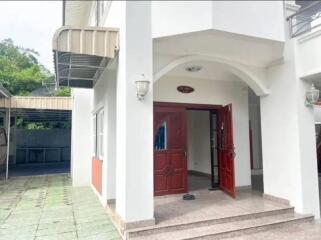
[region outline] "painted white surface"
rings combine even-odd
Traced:
[[[219,65],[221,69],[221,77],[224,71],[230,72],[223,75],[226,77],[225,81],[229,81],[237,79],[240,79],[248,85],[257,95],[261,96],[269,94],[269,90],[267,86],[266,77],[266,68],[256,68],[242,64],[237,63],[223,58],[213,56],[203,55],[196,55],[178,58],[164,66],[156,72],[154,78],[154,82],[158,81],[161,78],[166,75],[171,75],[171,73],[176,71],[181,65],[193,65],[199,62],[207,62],[207,65],[199,65],[202,66],[201,71],[204,71],[213,64],[214,66]],[[193,78],[197,78],[198,73],[192,72],[189,76]],[[232,74],[236,77],[229,78]],[[218,80],[214,76],[213,79]]]
[[[188,159],[188,170],[192,170],[209,174],[211,174],[211,160],[210,137],[210,118],[209,111],[187,110],[187,131],[188,139],[187,137],[188,145],[188,151],[187,155]]]
[[[321,73],[321,27],[319,27],[297,38],[297,53],[296,60],[298,64],[298,72],[300,77],[306,77],[313,74]],[[314,80],[320,81],[320,77]]]
[[[72,119],[72,123],[71,152],[71,170],[72,182],[73,186],[89,186],[91,182],[91,169],[92,147],[92,113],[91,115],[93,96],[93,91],[90,89],[78,89],[74,88],[72,91],[73,102]]]
[[[119,2],[113,1],[110,12],[106,19],[105,26],[120,28],[120,48],[116,90],[117,94],[116,115],[116,210],[125,222],[153,219],[153,160],[152,143],[153,121],[152,110],[153,92],[152,88],[143,102],[136,101],[134,81],[143,73],[152,80],[152,30],[154,39],[154,66],[156,77],[162,68],[182,57],[193,55],[202,54],[220,61],[214,61],[240,77],[254,89],[264,95],[264,90],[271,90],[270,96],[261,97],[261,118],[265,193],[288,199],[298,212],[319,214],[318,188],[316,169],[315,142],[312,110],[304,106],[304,94],[308,85],[299,79],[300,74],[319,72],[319,40],[315,37],[297,44],[296,56],[293,51],[295,47],[291,41],[287,41],[283,64],[271,67],[266,71],[266,67],[273,61],[282,59],[283,55],[284,25],[283,6],[281,1],[233,2],[224,1],[206,2]],[[236,186],[246,186],[251,184],[248,132],[248,122],[249,118],[247,96],[247,86],[240,82],[227,82],[175,76],[170,78],[164,77],[155,83],[154,96],[155,101],[217,104],[233,104],[233,119],[234,139],[236,150]],[[177,92],[176,87],[182,84],[191,85],[197,90],[193,93],[186,95]],[[206,31],[195,33],[193,32],[217,27],[220,31]],[[158,37],[183,33],[189,33],[180,36],[165,38]],[[108,168],[106,168],[106,198],[108,190]],[[153,12],[152,27],[150,19],[150,4]],[[108,152],[110,148],[106,146]]]
[[[282,1],[212,1],[213,17],[213,28],[218,30],[256,37],[278,41],[285,41],[284,18],[284,7]]]
[[[103,133],[104,131],[103,150],[104,154],[103,159],[102,189],[102,198],[106,200],[115,199],[116,191],[116,90],[117,72],[118,60],[116,57],[106,68],[100,78],[97,82],[94,87],[94,99],[92,115],[99,111],[103,109],[104,113],[104,126]]]
[[[227,1],[154,1],[152,4],[152,10],[153,38],[175,35],[192,32],[212,29],[239,34],[279,41],[284,41],[284,32],[283,1],[262,1],[258,2],[250,1],[235,1],[231,2]]]
[[[265,97],[261,97],[261,116],[263,155],[264,189],[265,193],[290,200],[290,204],[294,206],[298,212],[307,213],[313,213],[317,218],[320,216],[319,207],[317,164],[315,142],[314,118],[312,108],[306,107],[304,103],[305,97],[305,92],[309,85],[298,78],[295,62],[295,44],[289,40],[286,45],[285,52],[285,59],[284,64],[273,67],[269,69],[268,76],[271,90],[271,94]]]
[[[163,37],[166,36],[198,31],[209,29],[212,27],[212,1],[152,1],[152,34],[153,38]]]
[[[117,72],[116,97],[116,206],[116,210],[124,222],[129,222],[146,220],[150,220],[154,218],[153,192],[153,87],[151,84],[148,94],[143,101],[138,101],[136,97],[135,81],[139,79],[141,74],[144,74],[151,82],[153,78],[152,69],[153,64],[152,53],[151,16],[151,2],[113,2],[111,6],[109,15],[106,20],[105,26],[119,27],[120,31],[120,42],[121,48],[119,52],[119,59]]]
[[[211,104],[226,105],[232,103],[233,123],[233,129],[235,149],[236,154],[235,163],[236,186],[246,186],[251,185],[250,160],[249,149],[248,102],[248,91],[247,86],[240,82],[216,81],[204,79],[180,78],[168,78],[164,77],[154,84],[154,100],[162,102],[196,103],[203,104]],[[188,94],[182,94],[175,89],[180,85],[186,85],[191,86],[196,90],[192,93]]]

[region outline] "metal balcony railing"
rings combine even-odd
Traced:
[[[316,1],[305,7],[303,8],[294,14],[288,17],[287,19],[289,23],[290,29],[290,37],[293,38],[310,31],[314,28],[321,26],[321,1]]]

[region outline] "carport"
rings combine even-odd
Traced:
[[[0,149],[1,175],[7,179],[11,177],[37,175],[60,173],[70,173],[71,145],[71,110],[72,106],[70,97],[20,97],[2,94],[0,101]],[[9,118],[10,120],[10,128],[9,125]]]

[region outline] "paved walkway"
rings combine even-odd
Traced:
[[[89,187],[72,188],[70,180],[65,173],[58,175],[26,177],[21,177],[12,179],[7,182],[0,180],[0,239],[3,240],[83,240],[103,240],[120,239],[116,230],[103,207],[102,207],[97,198]]]

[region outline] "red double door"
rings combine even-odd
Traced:
[[[186,114],[187,106],[180,105],[174,106],[159,105],[155,104],[154,111],[154,195],[157,196],[181,193],[186,193],[188,190],[187,153],[187,125]],[[218,123],[219,130],[218,134],[219,164],[219,168],[220,188],[231,196],[235,197],[234,156],[233,134],[232,123],[232,109],[230,105],[218,109]]]

